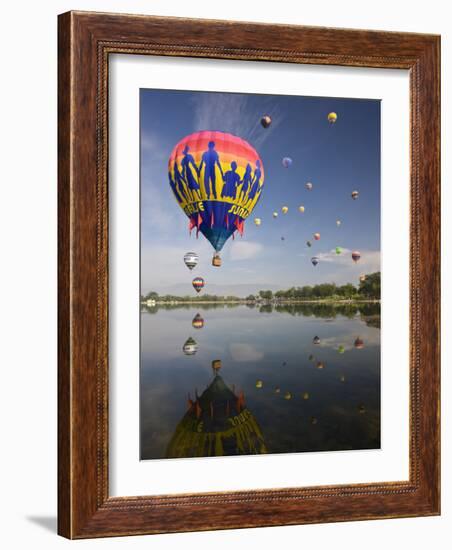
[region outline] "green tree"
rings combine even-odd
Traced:
[[[359,290],[359,294],[368,298],[380,299],[381,293],[381,276],[380,272],[376,272],[371,274],[366,275],[364,279],[360,281]]]

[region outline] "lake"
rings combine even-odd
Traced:
[[[140,446],[142,459],[149,459],[242,454],[309,452],[380,448],[380,308],[378,304],[317,305],[307,304],[263,305],[227,304],[188,304],[174,306],[168,305],[146,308],[141,314]]]

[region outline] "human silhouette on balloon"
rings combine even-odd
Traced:
[[[182,152],[183,157],[180,163],[180,169],[174,162],[174,178],[170,171],[168,174],[171,187],[176,198],[180,203],[201,200],[200,187],[201,174],[204,167],[204,188],[208,198],[218,199],[216,185],[216,169],[218,166],[223,182],[221,193],[221,198],[227,198],[236,199],[239,186],[242,185],[239,197],[241,203],[245,201],[249,207],[254,199],[260,195],[262,173],[260,159],[256,160],[254,175],[251,166],[248,162],[242,180],[237,170],[237,161],[232,161],[229,170],[224,173],[220,161],[219,155],[215,148],[215,141],[209,141],[207,150],[202,154],[201,163],[197,166],[193,156],[189,152],[189,145],[185,146]]]

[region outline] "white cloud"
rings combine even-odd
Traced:
[[[255,361],[259,361],[264,357],[264,353],[255,349],[252,345],[245,343],[232,343],[229,347],[230,354],[234,361],[250,362]]]
[[[193,99],[195,120],[195,127],[199,130],[215,130],[232,133],[250,142],[254,147],[259,148],[271,135],[274,130],[281,122],[283,117],[277,105],[269,99],[264,113],[261,108],[253,105],[253,98],[242,94],[220,93],[196,95]],[[272,118],[272,125],[267,129],[262,128],[260,121],[263,114],[269,114]]]
[[[256,257],[263,249],[263,245],[259,243],[248,241],[234,241],[231,245],[229,249],[229,258],[234,261],[238,261],[251,259]]]

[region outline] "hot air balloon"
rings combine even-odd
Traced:
[[[328,115],[328,121],[330,124],[334,124],[336,122],[337,118],[337,114],[334,112],[330,112]]]
[[[311,416],[310,421],[312,425],[316,425],[318,423],[318,419],[316,417],[312,417]]]
[[[352,199],[355,200],[358,198],[359,194],[360,193],[356,190],[354,190],[351,194]]]
[[[279,389],[281,388],[277,387],[275,389],[275,393],[278,394],[279,394],[281,390]]]
[[[320,338],[317,336],[316,335],[313,339],[313,344],[317,345],[320,344]]]
[[[281,236],[281,241],[284,241],[285,239],[285,237],[283,236]]]
[[[285,214],[288,212],[288,208],[287,206],[283,206],[281,209],[282,213]]]
[[[187,267],[191,270],[198,264],[199,258],[197,254],[193,252],[187,252],[184,256],[184,262]]]
[[[276,212],[277,211],[273,212],[273,218],[277,218],[278,217],[278,213]]]
[[[260,198],[264,182],[264,170],[262,162],[256,150],[247,142],[239,137],[227,133],[214,131],[202,131],[188,135],[176,144],[169,158],[168,167],[169,184],[179,205],[189,219],[189,232],[196,228],[196,236],[200,231],[213,247],[216,253],[220,252],[228,238],[237,231],[243,235],[245,219],[249,217]]]
[[[337,219],[339,220],[336,220],[336,225],[339,227],[341,224],[341,220]]]
[[[319,262],[319,258],[317,257],[312,257],[311,259],[311,263],[316,267]]]
[[[319,361],[316,365],[317,369],[324,369],[324,365],[325,367],[324,363]]]
[[[308,400],[310,396],[308,392],[304,392],[302,395],[302,396],[304,400]]]
[[[338,246],[338,247],[335,248],[335,251],[336,255],[340,255],[342,252],[342,248]]]
[[[339,378],[340,382],[344,383],[346,380],[346,379],[345,375],[341,374]]]
[[[312,243],[309,241],[307,241],[306,244],[308,247],[312,247]]]
[[[359,278],[360,282],[365,282],[366,280],[366,275],[361,275]]]
[[[198,345],[194,339],[190,337],[189,337],[183,346],[183,351],[185,355],[195,355],[198,349]]]
[[[291,393],[287,391],[284,395],[284,399],[286,400],[290,400],[292,397]]]
[[[359,251],[353,251],[352,254],[352,258],[355,263],[357,263],[361,257],[361,255]]]
[[[261,218],[255,218],[254,222],[256,226],[260,226],[262,222]]]
[[[255,385],[257,389],[261,389],[263,386],[263,381],[261,380],[257,380]]]
[[[266,129],[267,128],[271,125],[272,121],[272,118],[268,115],[264,115],[261,119],[260,121],[262,126]]]
[[[366,409],[364,404],[360,404],[358,407],[358,411],[360,414],[364,414],[366,413]]]
[[[200,277],[197,277],[193,279],[192,284],[197,293],[199,293],[205,285],[205,283],[204,279]]]
[[[344,345],[339,345],[338,350],[339,353],[341,354],[345,353],[345,349]]]
[[[320,233],[315,233],[313,236],[315,240],[320,240]]]
[[[292,160],[290,157],[285,157],[282,159],[282,163],[285,168],[287,168],[291,166],[293,161]]]
[[[313,184],[311,182],[307,182],[305,185],[305,188],[309,191],[311,191],[313,187]]]
[[[305,209],[306,208],[302,205],[300,205],[299,208],[300,213],[304,213]]]
[[[354,342],[354,347],[357,349],[362,349],[364,348],[364,344],[363,340],[359,337],[358,336]]]
[[[193,328],[198,329],[200,329],[204,327],[204,320],[200,314],[198,312],[193,319],[192,322],[192,324]]]

